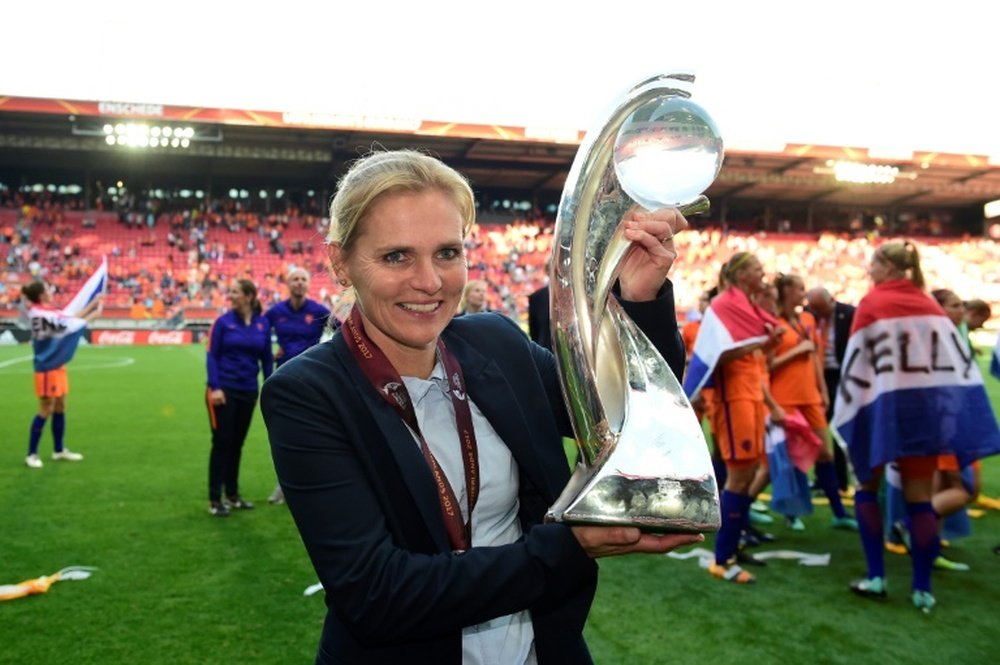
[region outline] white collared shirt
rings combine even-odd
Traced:
[[[518,467],[510,451],[470,397],[466,396],[469,402],[478,448],[480,480],[480,491],[472,518],[472,547],[497,546],[516,542],[522,534],[518,516],[519,505],[518,496],[519,486]],[[468,510],[464,468],[456,418],[443,366],[439,359],[428,379],[402,377],[415,409],[417,422],[429,447],[448,480],[460,506],[464,523],[468,518]],[[533,625],[529,610],[525,610],[463,628],[463,665],[487,665],[499,663],[535,664]],[[414,433],[415,446],[420,444]]]

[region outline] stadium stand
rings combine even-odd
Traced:
[[[324,237],[327,221],[317,214],[296,211],[267,214],[242,210],[225,203],[166,211],[124,210],[120,212],[81,209],[79,201],[21,198],[2,201],[9,207],[0,207],[0,264],[4,268],[0,305],[0,318],[15,318],[20,284],[42,276],[64,297],[74,292],[105,256],[109,257],[110,287],[104,318],[142,320],[169,327],[205,326],[226,307],[226,286],[232,278],[248,277],[257,283],[265,306],[287,297],[282,276],[294,265],[312,271],[314,294],[334,306],[341,288],[327,276]],[[808,286],[826,286],[840,301],[857,302],[870,287],[865,268],[869,255],[882,239],[875,235],[770,233],[732,230],[746,226],[698,227],[680,237],[681,257],[673,273],[679,313],[695,310],[700,294],[714,285],[721,264],[736,251],[751,251],[760,257],[768,274],[792,273],[804,276]],[[489,285],[488,306],[521,320],[527,312],[527,296],[545,283],[544,265],[552,244],[552,222],[538,218],[476,225],[466,242],[471,279],[484,279]],[[932,236],[915,238],[921,244],[929,285],[951,288],[965,298],[982,298],[1000,310],[1000,245],[986,238],[946,238]]]

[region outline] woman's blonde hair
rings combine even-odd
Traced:
[[[874,254],[893,266],[915,285],[921,289],[925,288],[925,280],[920,265],[919,253],[915,244],[909,241],[891,242],[883,244]]]
[[[414,150],[376,151],[356,161],[339,181],[337,191],[330,204],[330,228],[327,239],[328,243],[338,243],[343,251],[349,251],[358,233],[358,225],[379,198],[388,194],[400,192],[418,193],[431,189],[437,189],[448,195],[459,210],[463,221],[463,235],[467,235],[475,220],[475,200],[470,186],[462,175],[436,158]]]
[[[720,282],[724,281],[728,285],[736,284],[736,274],[746,267],[754,256],[752,253],[743,251],[733,255],[723,267],[720,273]]]
[[[786,292],[797,283],[803,282],[802,278],[797,275],[778,273],[775,278],[773,285],[776,290],[777,296],[777,303],[779,311],[783,311]]]

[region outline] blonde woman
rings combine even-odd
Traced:
[[[488,286],[486,282],[482,280],[470,280],[464,288],[458,311],[458,315],[471,314],[490,311],[487,305],[487,298]]]

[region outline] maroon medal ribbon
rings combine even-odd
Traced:
[[[421,451],[430,468],[436,483],[444,522],[453,551],[471,548],[471,518],[478,498],[479,484],[478,448],[468,398],[464,388],[464,378],[457,360],[439,337],[437,346],[447,377],[450,395],[455,411],[465,474],[468,511],[468,520],[463,523],[456,495],[420,430],[412,401],[400,375],[382,351],[366,334],[359,310],[355,305],[344,324],[347,345],[370,382],[417,436]]]

